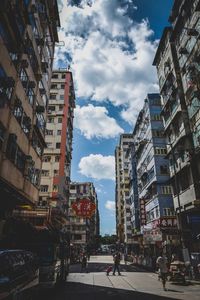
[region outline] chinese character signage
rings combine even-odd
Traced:
[[[140,222],[141,226],[144,225],[146,225],[146,216],[145,203],[145,199],[141,198],[140,201]]]
[[[159,219],[153,221],[153,229],[158,228],[176,228],[177,226],[177,221],[176,217],[170,216],[166,217],[162,217]]]
[[[76,216],[89,218],[94,214],[96,207],[95,203],[88,199],[83,199],[79,200],[75,201],[77,202],[72,203],[72,208],[75,212]]]

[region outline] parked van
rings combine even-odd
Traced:
[[[38,285],[39,281],[39,270],[37,258],[32,252],[21,250],[0,250],[0,300],[5,299],[15,299],[19,297],[17,296],[28,295],[26,296],[29,300],[33,294],[33,289]]]

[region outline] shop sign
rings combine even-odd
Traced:
[[[144,231],[143,236],[144,242],[147,243],[154,243],[160,241],[162,241],[162,233],[158,230],[153,230],[149,231]]]
[[[176,228],[177,226],[177,221],[176,217],[168,216],[170,217],[163,217],[159,219],[153,221],[152,224],[153,222],[153,226],[154,230],[156,228]]]
[[[146,225],[146,215],[145,204],[145,200],[146,199],[142,198],[140,200],[140,221],[141,225]]]
[[[96,207],[95,203],[90,200],[85,198],[86,199],[82,199],[78,200],[77,201],[72,203],[72,208],[74,211],[76,215],[76,216],[89,218],[94,214]]]

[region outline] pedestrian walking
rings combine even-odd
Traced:
[[[160,255],[157,259],[156,263],[159,269],[159,277],[161,278],[162,282],[163,288],[166,292],[167,288],[166,290],[166,284],[168,269],[168,265],[167,267],[168,262],[167,259],[163,253],[162,255]]]
[[[85,254],[83,254],[81,262],[81,272],[85,270],[86,272],[87,270],[87,258]]]
[[[90,258],[90,252],[87,252],[87,259],[89,262]]]
[[[114,261],[113,274],[114,276],[116,271],[117,271],[119,276],[120,275],[121,275],[119,267],[120,263],[121,257],[119,252],[118,252],[114,255],[113,259]]]

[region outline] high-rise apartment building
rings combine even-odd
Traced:
[[[57,27],[60,26],[59,19],[58,9],[56,0],[48,1],[16,1],[13,0],[9,1],[1,1],[0,6],[0,119],[0,180],[1,218],[5,219],[13,209],[14,207],[26,204],[33,206],[37,204],[38,199],[43,150],[45,146],[46,113],[48,104],[50,83],[51,77],[55,43],[58,42]]]
[[[169,181],[169,160],[166,158],[167,150],[166,140],[164,134],[164,128],[161,113],[162,108],[159,94],[148,94],[143,107],[138,116],[135,127],[133,132],[134,136],[134,140],[136,160],[137,179],[140,217],[140,229],[143,236],[143,245],[148,246],[149,250],[152,248],[152,255],[159,254],[154,252],[162,246],[164,241],[167,246],[169,243],[172,248],[172,241],[175,245],[177,237],[177,222],[174,210],[172,191]]]
[[[70,234],[70,241],[74,248],[78,250],[85,249],[89,250],[96,249],[100,228],[99,218],[98,201],[97,195],[93,183],[89,182],[71,182],[70,187],[69,209],[68,216],[68,224],[66,228]],[[96,208],[94,213],[91,218],[81,217],[77,216],[72,208],[72,204],[77,201],[82,199],[88,199],[95,204]]]
[[[75,103],[75,96],[72,73],[66,70],[54,70],[52,75],[47,118],[45,142],[47,146],[44,151],[42,167],[40,197],[40,205],[48,205],[52,207],[60,208],[63,212],[67,213],[67,210],[69,198],[70,174],[71,167],[72,149],[73,127],[73,123]]]
[[[169,20],[172,24],[172,27],[165,28],[154,60],[154,65],[156,65],[159,79],[160,91],[162,98],[163,108],[162,113],[164,120],[164,129],[168,141],[167,154],[170,159],[170,175],[173,188],[173,192],[174,204],[178,217],[180,233],[183,247],[187,246],[191,250],[195,250],[199,247],[197,238],[200,228],[200,201],[200,187],[199,183],[200,177],[199,151],[200,147],[199,138],[200,134],[199,119],[200,108],[199,93],[199,41],[198,37],[200,33],[200,1],[181,1],[175,0]]]
[[[116,226],[117,236],[119,241],[126,244],[126,248],[128,251],[132,242],[132,235],[131,218],[130,205],[129,190],[130,186],[129,167],[129,161],[127,155],[126,155],[129,144],[133,142],[133,134],[121,134],[120,137],[119,146],[116,147],[115,152],[115,161],[116,183],[115,193],[116,213]]]

